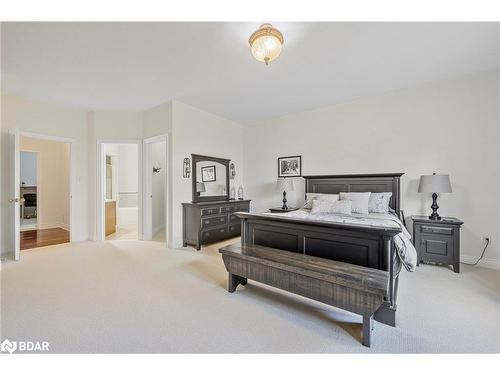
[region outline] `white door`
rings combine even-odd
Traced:
[[[10,196],[9,200],[10,204],[10,219],[11,223],[10,228],[10,248],[14,250],[15,260],[19,260],[20,254],[20,205],[22,202],[20,195],[20,165],[19,136],[19,132],[11,132],[9,136],[10,138],[9,160],[10,166]]]

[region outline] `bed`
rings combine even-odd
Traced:
[[[400,178],[404,173],[391,173],[389,174],[369,174],[314,176],[304,176],[306,193],[338,194],[340,192],[392,192],[389,206],[395,221],[391,223],[388,217],[381,221],[360,218],[332,220],[317,219],[313,220],[304,213],[270,214],[236,213],[242,220],[242,244],[258,245],[325,258],[389,272],[389,297],[373,316],[375,320],[392,326],[396,325],[397,293],[400,267],[398,262],[399,244],[406,230],[398,218],[403,218],[400,203]]]

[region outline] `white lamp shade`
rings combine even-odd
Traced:
[[[294,187],[293,186],[293,180],[289,178],[279,178],[277,179],[276,190],[281,192],[286,191],[293,191]]]
[[[205,192],[206,190],[205,183],[201,182],[202,183],[197,182],[199,183],[196,183],[196,188],[197,192]]]
[[[431,175],[424,175],[420,177],[420,181],[418,189],[418,193],[451,193],[452,191],[449,175],[438,175],[435,174]]]

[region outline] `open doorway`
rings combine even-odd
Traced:
[[[113,142],[102,142],[101,147],[101,162],[100,184],[102,193],[101,210],[101,218],[99,222],[101,226],[102,239],[109,240],[140,240],[140,198],[141,194],[140,166],[140,145],[136,142],[123,143]]]
[[[65,142],[26,136],[21,136],[19,140],[19,178],[20,216],[20,249],[22,250],[70,242],[70,144]]]
[[[168,201],[168,187],[167,183],[168,173],[168,140],[167,135],[161,135],[144,140],[144,221],[143,219],[144,227],[143,240],[151,240],[164,243],[166,245],[168,236],[167,229],[167,223],[168,217],[167,213]]]

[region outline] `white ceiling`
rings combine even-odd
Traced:
[[[2,23],[2,91],[82,109],[143,110],[173,99],[179,100],[241,123],[249,124],[290,113],[337,103],[355,98],[493,68],[499,65],[499,49],[498,24],[492,23],[274,23],[284,33],[285,41],[282,55],[268,67],[252,58],[247,41],[250,34],[260,25],[256,23]]]

